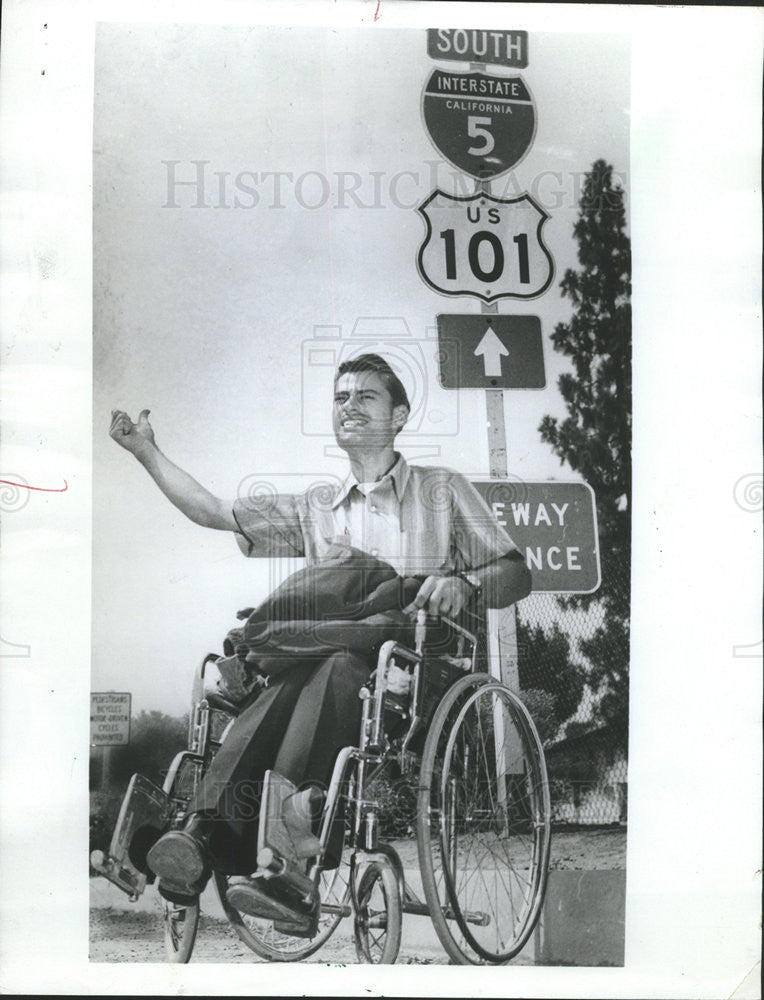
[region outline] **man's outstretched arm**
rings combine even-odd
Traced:
[[[148,420],[149,410],[142,410],[135,424],[124,411],[114,410],[109,435],[122,447],[133,454],[146,469],[164,494],[184,515],[197,524],[216,529],[238,531],[232,512],[232,504],[214,496],[187,473],[174,464],[161,452],[156,443],[153,430]]]

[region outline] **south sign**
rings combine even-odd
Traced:
[[[489,180],[505,173],[518,163],[528,151],[535,136],[536,116],[532,97],[524,81],[518,77],[500,77],[478,72],[460,73],[435,69],[426,83],[422,100],[422,111],[425,125],[432,142],[444,157],[456,167],[477,179]]]
[[[437,189],[417,208],[425,222],[427,233],[417,257],[419,273],[425,283],[442,294],[474,296],[488,303],[504,297],[523,299],[535,298],[545,292],[551,284],[554,272],[553,258],[542,240],[542,227],[549,217],[527,193],[512,199],[501,199],[482,191],[461,199]]]

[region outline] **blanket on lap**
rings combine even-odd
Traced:
[[[403,612],[413,601],[421,584],[421,578],[399,576],[389,564],[351,547],[337,545],[331,549],[327,560],[306,567],[292,574],[257,607],[240,613],[247,616],[244,626],[229,631],[224,647],[227,656],[236,658],[241,665],[268,677],[277,675],[307,657],[321,659],[338,650],[347,650],[372,658],[385,640],[392,639],[407,644],[412,644],[414,627],[411,614]]]

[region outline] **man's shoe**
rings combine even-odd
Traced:
[[[294,936],[310,938],[316,934],[320,906],[318,896],[306,905],[277,886],[276,879],[252,879],[235,877],[229,880],[229,887],[225,897],[228,903],[240,912],[262,919],[273,920],[275,930]]]
[[[159,880],[157,887],[159,894],[166,900],[176,905],[188,907],[197,903],[199,899],[199,892],[188,892],[190,887],[186,886],[177,887],[163,879]]]
[[[147,853],[147,865],[160,879],[159,890],[167,898],[177,902],[172,896],[197,897],[209,878],[210,870],[204,818],[194,814],[189,818],[183,830],[172,830],[160,837]]]
[[[171,830],[160,838],[149,851],[147,855],[147,862],[152,871],[161,878],[178,886],[196,884],[202,877],[205,870],[205,854],[204,845],[195,837],[183,830]]]

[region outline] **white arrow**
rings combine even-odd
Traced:
[[[474,355],[478,356],[483,355],[485,373],[486,377],[501,376],[502,372],[501,356],[508,356],[509,352],[501,340],[489,325],[487,330],[474,351]]]

